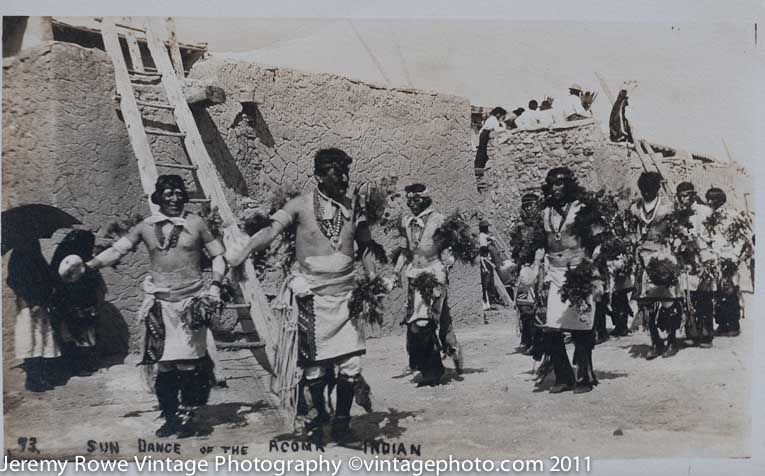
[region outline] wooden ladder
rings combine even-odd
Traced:
[[[121,110],[133,150],[137,160],[143,190],[147,197],[153,192],[159,168],[179,169],[192,173],[203,194],[203,198],[192,198],[191,203],[206,204],[217,209],[223,222],[224,242],[232,240],[238,230],[237,220],[227,200],[215,167],[206,149],[183,91],[183,66],[179,49],[173,31],[166,42],[157,32],[156,19],[147,18],[144,29],[116,23],[113,18],[104,17],[101,21],[104,46],[114,65],[117,91],[119,95]],[[274,348],[277,324],[266,297],[261,288],[252,262],[246,259],[238,282],[241,293],[240,303],[225,305],[237,312],[239,325],[243,331],[236,333],[248,341],[232,343],[216,341],[218,349],[250,349],[264,369],[273,374],[269,356]],[[188,163],[156,162],[146,134],[178,138],[183,143]],[[160,109],[172,111],[178,132],[145,127],[143,110]],[[168,102],[138,100],[133,84],[148,80],[158,81]],[[145,68],[135,33],[145,33],[150,58],[157,68]],[[120,42],[120,35],[125,39],[132,69],[128,69]],[[152,212],[158,209],[149,199],[149,205]],[[124,34],[118,35],[117,28],[124,29]]]

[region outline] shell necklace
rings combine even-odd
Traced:
[[[645,201],[641,202],[640,213],[640,217],[643,227],[642,225],[641,235],[645,236],[648,232],[649,225],[653,222],[656,217],[659,206],[660,197],[657,197],[653,206],[651,210],[647,210]]]
[[[314,192],[314,209],[315,217],[320,229],[324,235],[330,242],[334,250],[340,250],[342,243],[341,244],[340,233],[345,223],[345,219],[342,212],[339,207],[334,205],[331,201],[323,200],[317,188]],[[331,219],[323,219],[327,210],[327,207],[333,207],[333,214]]]
[[[179,237],[184,225],[174,225],[169,235],[166,238],[163,231],[162,232],[163,222],[153,224],[158,244],[158,249],[165,253],[177,246]]]
[[[561,233],[563,229],[566,224],[570,210],[574,202],[569,202],[566,206],[562,214],[554,206],[550,207],[550,211],[548,214],[548,221],[550,229],[554,232],[556,241],[562,241]],[[554,226],[553,221],[553,212],[560,217],[560,221],[558,227]]]

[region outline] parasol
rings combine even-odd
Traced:
[[[29,204],[13,208],[2,212],[1,218],[2,232],[1,242],[3,254],[19,246],[23,246],[33,240],[38,240],[44,238],[50,238],[56,230],[63,228],[69,228],[82,222],[58,208],[49,205],[39,204]]]

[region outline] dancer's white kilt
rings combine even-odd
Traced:
[[[549,282],[550,286],[547,301],[547,319],[544,327],[563,330],[592,330],[594,322],[594,304],[591,297],[587,299],[590,303],[590,310],[587,312],[580,312],[576,307],[562,301],[559,291],[565,280],[566,266],[553,266],[548,263],[545,275],[545,281]]]

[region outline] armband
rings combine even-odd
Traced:
[[[111,246],[122,255],[126,254],[133,249],[133,244],[127,237],[122,237]]]
[[[270,219],[282,226],[283,230],[284,229],[288,228],[293,222],[291,215],[287,212],[281,209],[271,215]]]
[[[225,249],[221,242],[217,239],[213,240],[205,244],[205,249],[210,258],[214,258],[221,255],[225,254]]]

